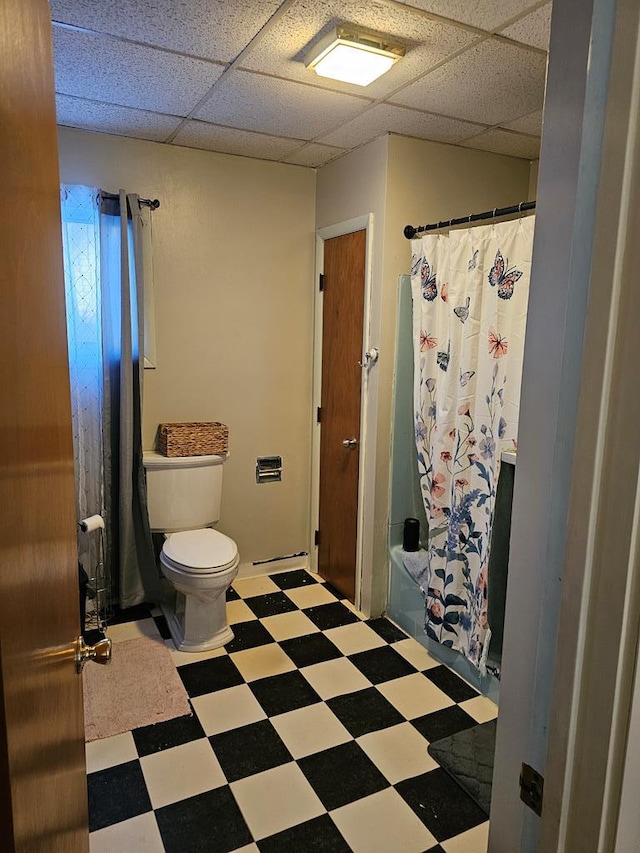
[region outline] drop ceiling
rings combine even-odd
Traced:
[[[71,127],[312,167],[320,166],[377,137],[390,132],[530,159],[538,157],[551,5],[547,0],[288,0],[51,0],[58,123]],[[307,53],[337,24],[346,22],[390,36],[405,46],[406,55],[392,70],[366,88],[320,78],[304,66]]]

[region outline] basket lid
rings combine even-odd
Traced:
[[[218,531],[208,528],[198,530],[184,531],[171,534],[164,543],[163,550],[170,559],[179,564],[193,569],[209,569],[227,565],[233,561],[237,555],[238,551],[236,543],[231,539]]]

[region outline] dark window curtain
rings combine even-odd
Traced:
[[[142,253],[142,220],[138,195],[120,190],[118,197],[100,194],[100,223],[104,380],[104,438],[105,508],[109,535],[106,558],[117,588],[117,596],[121,607],[129,607],[144,601],[159,601],[162,597],[159,573],[156,565],[148,518],[145,476],[142,455],[142,400],[144,308],[144,269]]]

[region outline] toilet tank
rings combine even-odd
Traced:
[[[207,527],[218,521],[220,517],[223,465],[227,457],[219,455],[180,457],[166,457],[154,451],[144,451],[143,461],[146,472],[148,508],[151,530],[157,532],[170,532]]]

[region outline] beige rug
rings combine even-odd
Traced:
[[[83,682],[85,725],[85,741],[90,742],[191,713],[187,695],[169,651],[162,640],[144,637],[113,643],[112,659],[109,665],[103,666],[89,662],[83,670]]]

